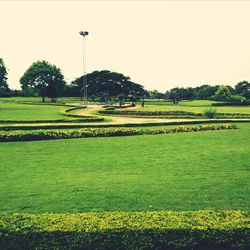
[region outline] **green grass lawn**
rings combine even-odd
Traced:
[[[0,101],[9,102],[29,102],[42,104],[42,98],[40,97],[9,97],[5,98],[0,98]],[[56,101],[58,102],[55,102],[60,104],[63,103],[78,102],[82,100],[78,97],[58,97]],[[45,103],[51,104],[51,102],[50,98],[45,98]]]
[[[31,212],[35,213],[46,212],[106,211],[135,211],[158,210],[186,210],[209,209],[236,209],[249,210],[250,201],[249,190],[250,142],[250,124],[239,124],[237,130],[171,134],[165,135],[154,135],[123,137],[78,139],[28,142],[0,143],[0,161],[0,210],[6,212]]]
[[[147,103],[143,109],[140,105],[140,104],[137,105],[137,109],[135,110],[152,111],[185,111],[192,112],[203,113],[206,108],[210,105],[206,106],[206,101],[204,101],[204,103],[199,102],[199,105],[196,101],[192,101],[196,103],[188,102],[176,105],[151,105],[147,105]],[[211,107],[216,109],[218,113],[246,113],[250,114],[250,106],[224,106],[222,107]]]
[[[0,100],[0,120],[6,120],[10,119],[19,120],[23,120],[44,119],[60,119],[67,118],[61,114],[60,115],[60,111],[68,109],[69,107],[46,105],[37,105],[23,104],[12,102],[1,102]]]
[[[183,100],[185,101],[180,101],[178,105],[181,106],[211,106],[212,103],[218,103],[218,101],[203,100],[199,100],[187,101]],[[171,101],[145,101],[145,105],[168,105],[172,106],[173,104],[173,102]],[[136,104],[140,106],[141,104],[141,102],[136,102]]]

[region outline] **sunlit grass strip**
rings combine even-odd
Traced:
[[[238,127],[234,124],[221,124],[217,125],[211,125],[189,126],[180,126],[169,128],[161,128],[147,129],[143,130],[135,128],[86,128],[74,130],[47,130],[25,131],[20,131],[0,132],[0,142],[19,141],[47,140],[50,139],[64,139],[77,138],[100,137],[123,136],[141,135],[148,134],[165,134],[183,132],[195,132],[213,130],[220,130],[235,129]]]
[[[93,213],[59,214],[43,214],[39,215],[29,214],[4,214],[0,215],[0,248],[3,249],[247,249],[250,245],[250,221],[248,212],[238,211],[213,211],[199,210],[201,211],[185,212],[164,211],[158,212],[115,212]]]

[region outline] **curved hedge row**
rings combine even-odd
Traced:
[[[74,110],[79,110],[80,109],[87,108],[87,106],[83,106],[79,107],[73,106],[75,107],[72,107],[63,111],[62,110],[62,114],[67,116],[71,116],[73,114],[68,113]]]
[[[249,249],[250,245],[250,221],[248,212],[238,211],[212,211],[200,210],[202,211],[184,212],[165,211],[159,212],[116,212],[94,213],[58,214],[44,214],[40,215],[28,214],[15,214],[11,215],[5,214],[0,215],[0,248],[5,250],[12,249],[163,249],[211,249]]]
[[[89,115],[83,115],[71,114],[70,112],[74,110],[82,109],[87,107],[88,106],[84,106],[80,107],[76,107],[68,109],[62,112],[62,114],[68,117],[74,117],[83,119],[81,121],[89,122],[104,121],[104,118],[102,117],[93,116]]]
[[[201,131],[216,130],[235,129],[238,127],[233,124],[220,124],[218,125],[211,125],[189,126],[181,126],[170,128],[163,128],[145,129],[145,130],[133,128],[85,128],[74,130],[39,130],[31,131],[33,130],[27,131],[13,131],[9,132],[5,131],[0,133],[0,142],[21,141],[45,140],[52,139],[64,139],[77,138],[100,137],[123,136],[139,135],[148,134],[164,134],[182,132],[196,132]]]
[[[249,123],[250,119],[241,119],[237,120],[227,119],[205,119],[207,120],[201,119],[194,119],[196,120],[189,119],[191,120],[179,121],[172,121],[154,122],[152,119],[152,122],[138,123],[132,123],[134,122],[128,123],[105,123],[87,124],[79,122],[71,123],[61,123],[55,124],[57,123],[49,124],[23,124],[5,125],[1,125],[0,123],[0,130],[4,131],[27,130],[39,130],[44,129],[42,130],[53,129],[69,129],[92,128],[99,128],[120,127],[118,128],[125,127],[150,127],[154,126],[154,127],[167,125],[165,126],[176,125],[174,126],[181,125],[197,125],[206,124],[237,123]]]

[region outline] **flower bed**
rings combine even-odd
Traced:
[[[147,129],[145,130],[134,128],[86,128],[71,130],[39,130],[31,131],[33,130],[23,131],[5,131],[0,133],[0,142],[21,141],[43,140],[54,139],[65,139],[76,138],[99,137],[122,136],[140,135],[147,134],[164,134],[182,132],[194,132],[212,130],[216,130],[235,129],[238,127],[233,124],[220,124],[218,125],[211,125],[189,126],[181,126],[170,128],[161,128]]]

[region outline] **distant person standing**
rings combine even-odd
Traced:
[[[118,101],[119,103],[119,107],[121,108],[123,104],[123,100],[122,97],[119,97]]]
[[[144,99],[142,99],[141,103],[141,107],[144,107]]]

